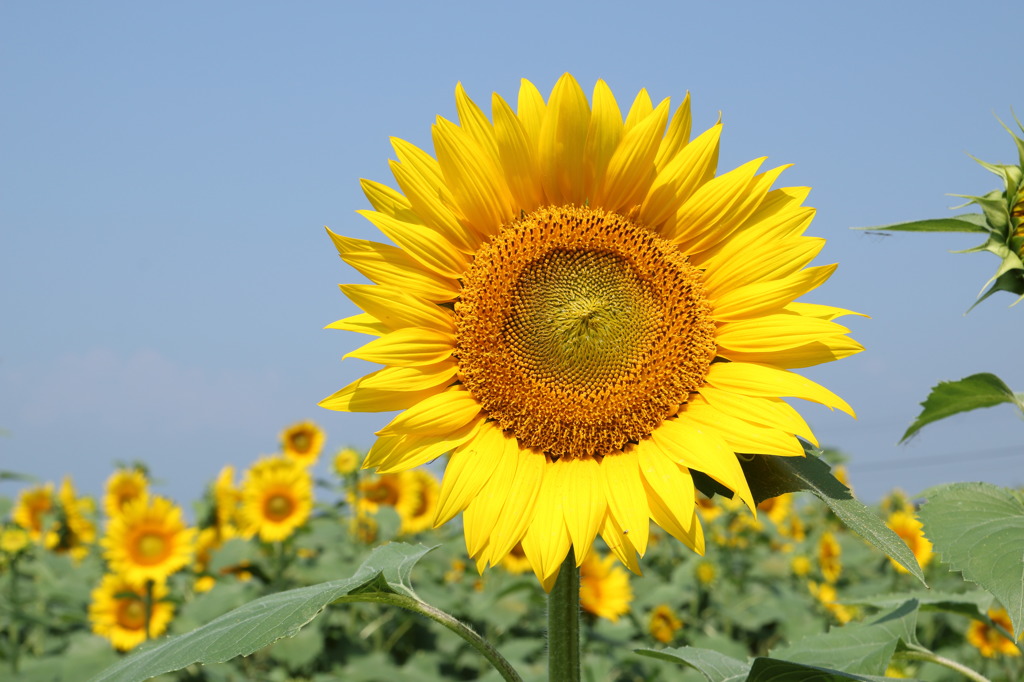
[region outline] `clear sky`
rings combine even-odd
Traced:
[[[1019,2],[998,2],[665,2],[611,3],[349,2],[3,3],[0,10],[0,398],[0,468],[55,481],[70,473],[81,490],[98,495],[116,460],[146,460],[164,493],[188,504],[226,463],[242,467],[275,449],[279,430],[310,417],[327,429],[329,450],[350,444],[366,448],[390,414],[348,415],[319,409],[315,403],[367,371],[368,364],[340,357],[367,339],[321,327],[356,311],[335,285],[361,279],[337,258],[322,226],[360,238],[383,239],[355,210],[369,207],[357,184],[362,177],[389,183],[390,135],[431,149],[429,128],[436,115],[455,118],[453,91],[459,80],[486,110],[492,90],[513,99],[523,76],[547,93],[562,72],[573,72],[587,91],[602,77],[625,104],[643,87],[657,100],[692,93],[695,134],[724,116],[721,171],[763,155],[771,165],[793,163],[780,182],[814,187],[808,203],[819,209],[810,233],[830,240],[817,263],[841,263],[832,280],[804,300],[860,310],[872,318],[844,318],[866,352],[804,373],[846,398],[860,414],[857,421],[814,404],[798,406],[822,441],[848,453],[853,488],[869,502],[896,485],[912,493],[941,482],[970,479],[1024,485],[1024,423],[1005,405],[929,426],[908,446],[895,445],[934,382],[990,371],[1024,392],[1024,365],[1020,361],[1024,305],[1010,309],[1011,295],[1000,294],[963,316],[998,262],[991,254],[951,255],[980,241],[974,235],[871,235],[848,228],[954,214],[949,193],[985,193],[1000,182],[968,157],[1014,163],[1013,143],[996,119],[1024,113]],[[13,495],[20,486],[7,483],[0,494]]]

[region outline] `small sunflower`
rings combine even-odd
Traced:
[[[676,632],[682,628],[682,623],[670,606],[666,604],[662,604],[654,608],[649,619],[648,630],[653,637],[658,641],[666,644],[672,641]]]
[[[21,552],[29,545],[30,539],[28,532],[23,528],[16,526],[5,526],[0,531],[0,551],[6,554],[13,555]]]
[[[580,565],[580,604],[585,611],[614,622],[622,615],[628,612],[633,596],[629,581],[629,574],[616,564],[615,555],[609,555],[601,559],[595,552],[591,552]]]
[[[127,503],[137,499],[143,499],[148,496],[148,482],[145,472],[135,468],[122,468],[117,470],[108,478],[103,503],[104,510],[107,516],[112,518],[120,514]]]
[[[81,561],[88,554],[90,546],[96,542],[96,527],[94,521],[96,503],[91,497],[77,497],[70,478],[65,478],[58,493],[58,521],[54,528],[56,536],[55,542],[47,544],[56,552],[68,554],[77,561]]]
[[[818,564],[822,575],[828,583],[835,583],[840,576],[842,571],[841,554],[841,546],[834,536],[832,532],[824,532],[819,540],[818,547]]]
[[[887,525],[909,546],[922,570],[929,564],[933,556],[933,545],[924,535],[921,522],[916,518],[912,512],[904,511],[895,511],[887,518]],[[899,573],[908,573],[909,571],[890,557],[890,561]]]
[[[146,589],[144,585],[127,579],[124,575],[108,574],[103,577],[99,586],[92,591],[89,615],[93,632],[108,639],[117,650],[127,651],[147,640]],[[148,635],[150,639],[165,632],[174,614],[174,604],[167,600],[168,591],[162,580],[152,584],[150,615],[148,622]]]
[[[239,506],[241,499],[241,491],[234,485],[234,466],[228,465],[222,468],[214,482],[213,490],[215,517],[215,526],[224,540],[233,534],[237,518]]]
[[[312,421],[304,421],[292,425],[281,432],[280,436],[282,451],[284,455],[307,466],[313,465],[317,461],[325,441],[325,433]]]
[[[333,460],[333,467],[336,474],[340,477],[346,476],[354,472],[358,469],[360,461],[360,456],[353,448],[345,448],[338,451]]]
[[[435,514],[440,491],[440,486],[437,480],[428,472],[421,470],[404,471],[399,475],[407,481],[403,486],[404,490],[412,489],[415,491],[410,504],[400,504],[396,508],[399,512],[401,520],[400,533],[405,534],[414,534],[431,528]]]
[[[259,536],[260,541],[273,542],[284,540],[293,534],[295,530],[307,521],[312,510],[313,496],[312,480],[308,470],[294,459],[279,457],[265,458],[249,469],[242,484],[240,516],[240,533],[246,537]]]
[[[516,575],[524,573],[531,570],[531,565],[525,554],[521,544],[517,543],[507,555],[501,560],[501,566],[511,573]]]
[[[14,522],[28,532],[32,540],[37,542],[43,539],[47,515],[53,513],[55,509],[55,501],[52,482],[38,486],[34,486],[20,491],[12,515]]]
[[[845,624],[852,620],[856,614],[856,609],[844,605],[837,602],[837,591],[834,585],[827,583],[818,583],[811,580],[808,584],[808,588],[810,592],[835,619],[841,624]]]
[[[994,627],[983,621],[972,620],[966,635],[967,641],[979,650],[983,656],[991,658],[1001,654],[1006,656],[1015,657],[1020,656],[1021,652],[1011,639],[1007,638]],[[1012,624],[1007,611],[1002,608],[988,609],[988,615],[992,622],[1008,632],[1013,632]]]
[[[462,511],[467,548],[478,563],[495,565],[520,541],[540,582],[549,590],[570,547],[581,563],[598,533],[626,566],[638,573],[652,520],[699,553],[705,542],[694,509],[693,469],[709,475],[753,508],[753,498],[736,453],[803,456],[798,436],[813,442],[812,431],[783,397],[798,397],[852,413],[841,398],[790,370],[839,359],[863,350],[834,319],[850,311],[795,301],[829,278],[836,266],[807,267],[825,241],[803,235],[815,212],[803,205],[806,188],[771,188],[783,167],[760,171],[760,158],[716,177],[720,122],[691,141],[689,98],[672,113],[668,99],[657,105],[641,90],[624,119],[609,86],[599,80],[589,101],[575,79],[566,73],[546,99],[524,79],[515,110],[496,94],[490,119],[457,87],[458,124],[440,118],[433,129],[434,156],[402,140],[393,141],[398,160],[390,164],[400,191],[366,180],[362,186],[374,210],[361,212],[397,246],[330,234],[343,260],[374,283],[341,287],[364,312],[329,326],[379,337],[348,355],[385,366],[320,402],[325,408],[348,411],[405,410],[381,430],[363,465],[385,473],[408,470],[450,452],[435,523],[439,526]]]
[[[161,581],[189,563],[193,553],[195,529],[186,527],[181,508],[164,497],[156,496],[146,499],[138,499],[127,504],[121,514],[111,519],[105,536],[101,541],[105,557],[114,573],[122,574],[130,581],[141,584],[148,580]]]

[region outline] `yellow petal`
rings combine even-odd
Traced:
[[[433,364],[449,359],[455,344],[453,335],[432,330],[413,328],[403,328],[376,339],[347,354],[344,358],[353,357],[381,364],[408,367]]]
[[[492,125],[480,108],[469,98],[460,81],[456,87],[456,105],[460,126],[463,130],[467,131],[476,143],[490,158],[492,163],[497,167],[499,156],[496,142],[493,132]]]
[[[562,465],[567,470],[566,477],[565,498],[563,507],[566,526],[574,548],[577,566],[581,565],[603,521],[608,505],[602,480],[601,466],[595,459],[570,459]]]
[[[432,128],[435,150],[445,179],[462,214],[478,233],[487,236],[496,234],[500,226],[514,216],[512,197],[497,164],[464,130],[447,120],[440,119]]]
[[[804,450],[795,436],[782,430],[754,423],[728,414],[707,403],[700,396],[696,396],[686,405],[685,416],[692,423],[707,430],[714,429],[722,436],[729,448],[735,452],[750,454],[785,456],[804,456]]]
[[[623,131],[622,115],[612,92],[603,80],[597,80],[592,97],[592,109],[586,142],[585,159],[585,182],[587,196],[596,198],[595,190],[604,176],[608,163],[622,139]],[[595,200],[596,205],[609,208]]]
[[[544,584],[557,574],[559,567],[570,549],[571,541],[565,522],[563,508],[566,482],[564,461],[547,464],[541,487],[535,506],[534,518],[522,540],[522,546],[539,580]]]
[[[484,548],[503,509],[519,463],[519,457],[509,455],[509,450],[506,446],[506,437],[499,428],[489,424],[481,428],[479,435],[474,440],[472,449],[475,453],[487,449],[486,458],[492,468],[492,472],[477,495],[469,503],[464,516],[467,550],[471,556],[477,556]]]
[[[721,124],[717,124],[688,144],[659,170],[641,206],[640,220],[645,224],[657,227],[670,221],[661,231],[664,236],[674,235],[678,232],[674,218],[678,210],[695,191],[709,181],[714,175],[717,165],[720,137],[722,128]]]
[[[421,368],[403,367],[388,367],[362,377],[320,402],[320,406],[330,410],[357,412],[376,412],[400,410],[409,408],[441,390],[444,384],[451,381],[455,373],[454,362],[440,363],[450,365],[451,369],[428,374],[416,372]]]
[[[457,297],[460,286],[454,279],[444,277],[423,266],[397,247],[365,240],[354,239],[338,235],[328,229],[329,234],[342,259],[349,265],[372,281],[381,284],[394,285],[414,291],[421,297],[434,302],[449,301]]]
[[[401,220],[411,223],[420,223],[445,236],[452,246],[467,254],[473,254],[482,242],[482,236],[462,223],[450,204],[445,202],[443,197],[450,194],[446,187],[443,193],[434,183],[433,177],[429,179],[417,173],[409,166],[392,160],[389,164],[398,184],[414,209],[415,213],[413,220],[395,216]]]
[[[543,186],[548,200],[553,204],[559,205],[570,204],[583,205],[586,199],[585,190],[584,162],[586,139],[589,126],[590,110],[586,96],[572,75],[565,74],[558,80],[551,94],[541,128],[539,143],[539,161]]]
[[[396,435],[401,444],[385,457],[381,457],[377,465],[377,472],[384,474],[395,473],[424,465],[453,450],[474,437],[483,423],[483,419],[476,419],[455,430],[437,434],[428,434],[408,433]]]
[[[333,329],[367,334],[377,336],[382,336],[392,330],[371,315],[365,313],[361,313],[356,315],[341,319],[326,325],[324,329]]]
[[[741,287],[728,290],[723,295],[716,297],[709,292],[716,320],[738,320],[780,311],[785,306],[801,296],[823,284],[832,274],[838,266],[830,265],[808,268],[783,278],[757,282]]]
[[[382,213],[371,211],[356,211],[368,219],[390,239],[414,259],[431,270],[443,276],[457,279],[463,276],[468,267],[470,257],[453,247],[452,243],[430,228],[422,225],[400,221]]]
[[[542,125],[546,115],[547,106],[542,95],[530,81],[522,79],[517,101],[517,115],[535,153],[539,151]]]
[[[518,461],[514,478],[509,487],[503,510],[492,529],[488,548],[491,564],[497,563],[506,556],[523,537],[533,520],[535,507],[544,474],[548,465],[545,456],[526,448],[521,448],[515,438],[505,434],[503,457],[515,457]]]
[[[766,365],[743,362],[731,362],[727,363],[712,363],[706,381],[710,385],[723,390],[756,397],[794,397],[819,403],[833,409],[839,409],[854,417],[854,412],[847,403],[830,391],[805,377],[780,369]]]
[[[712,406],[731,416],[778,429],[801,437],[817,446],[818,444],[810,428],[796,410],[779,398],[755,397],[729,392],[709,385],[700,388],[700,393]]]
[[[694,484],[688,470],[671,461],[648,439],[644,439],[637,446],[638,461],[652,515],[656,523],[681,541],[692,533],[692,524],[695,505]]]
[[[692,120],[690,105],[690,93],[687,92],[682,102],[674,113],[667,132],[660,145],[655,161],[655,165],[659,172],[688,144],[691,132]]]
[[[595,203],[609,210],[618,211],[640,205],[652,183],[656,173],[654,162],[669,114],[667,100],[647,117],[627,132],[608,163],[607,171],[595,197]]]
[[[687,419],[684,411],[676,417],[665,420],[651,435],[650,439],[664,454],[677,464],[704,473],[736,493],[752,510],[755,504],[743,471],[734,451],[729,448],[720,434],[714,429],[708,429]]]
[[[455,334],[455,325],[453,315],[444,308],[418,298],[399,287],[384,285],[350,285],[339,285],[343,293],[362,309],[377,319],[390,330],[395,330],[405,327],[421,327],[451,334]]]
[[[530,140],[522,123],[515,115],[507,103],[495,93],[492,100],[495,133],[502,170],[515,204],[523,211],[530,212],[542,205],[544,200],[535,146]]]
[[[386,214],[400,220],[408,222],[416,222],[420,220],[420,215],[414,210],[408,198],[401,193],[380,183],[365,179],[361,179],[360,183],[365,195],[375,210]]]
[[[646,552],[649,534],[649,523],[650,511],[641,480],[638,457],[634,449],[628,449],[619,454],[606,456],[602,461],[600,467],[609,508],[609,514],[615,517],[616,521],[623,531],[628,533],[631,543],[637,550],[641,556]]]
[[[719,349],[719,354],[729,360],[740,363],[752,363],[765,364],[785,369],[795,369],[808,367],[848,357],[864,350],[863,346],[845,335],[819,339],[814,342],[778,351],[766,352],[741,352],[724,349]]]
[[[815,258],[825,243],[825,239],[808,237],[794,237],[765,243],[760,247],[729,254],[724,250],[712,260],[701,264],[705,271],[704,282],[706,288],[717,296],[721,296],[725,291],[741,287],[759,280],[767,276],[778,278],[785,277],[803,268]]]
[[[453,389],[432,395],[397,415],[390,423],[376,433],[379,435],[392,435],[400,433],[436,434],[454,431],[468,423],[480,414],[481,405],[471,393],[463,388],[455,387]]]
[[[616,520],[613,514],[608,513],[601,530],[601,535],[606,544],[619,560],[633,573],[640,576],[641,572],[638,561],[638,553],[630,538],[630,534],[623,529]]]
[[[498,462],[503,455],[503,448],[496,446],[496,438],[501,432],[495,426],[481,426],[478,436],[457,448],[452,455],[445,469],[434,520],[434,527],[442,525],[464,510],[478,494],[498,466]]]
[[[716,342],[720,347],[743,352],[783,350],[841,334],[848,333],[849,329],[830,321],[782,313],[766,315],[756,318],[722,322],[716,334]]]
[[[827,320],[833,320],[839,317],[850,315],[854,315],[862,317],[869,317],[868,315],[848,310],[824,305],[798,302],[794,302],[786,306],[786,310],[793,313],[817,318]]]
[[[654,109],[652,101],[649,94],[645,89],[641,89],[636,96],[627,115],[624,127],[628,130],[638,125],[651,114]]]

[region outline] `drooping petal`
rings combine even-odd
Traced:
[[[712,363],[707,378],[707,383],[712,386],[724,390],[755,397],[795,397],[819,403],[833,409],[838,409],[854,417],[854,412],[847,403],[830,391],[805,377],[772,366],[744,362]]]
[[[565,462],[559,461],[550,464],[546,469],[535,506],[534,518],[522,540],[522,546],[538,578],[543,585],[553,584],[553,580],[572,543],[564,519],[563,506],[567,482]]]
[[[514,437],[505,434],[504,457],[514,457],[518,459],[515,476],[509,487],[504,509],[493,528],[488,549],[490,553],[489,559],[492,564],[496,563],[506,556],[523,537],[533,520],[536,503],[548,465],[545,456],[528,449],[521,448]]]
[[[804,450],[795,436],[779,429],[766,426],[733,416],[711,405],[697,395],[686,406],[685,416],[690,422],[708,430],[718,430],[729,448],[736,452],[781,456],[804,456]]]
[[[608,501],[609,511],[623,530],[629,534],[631,543],[641,555],[646,553],[649,535],[649,521],[650,513],[646,495],[641,480],[638,457],[634,449],[627,448],[623,453],[603,458],[600,469],[603,476],[604,490]]]
[[[726,414],[791,433],[807,440],[817,447],[818,443],[808,425],[796,410],[779,398],[754,397],[723,390],[709,385],[700,388],[700,394],[707,402]]]
[[[575,552],[577,566],[581,565],[603,521],[608,505],[605,492],[603,488],[601,466],[593,459],[573,459],[565,462],[566,478],[564,509],[565,521]]]
[[[483,426],[477,437],[455,449],[447,465],[442,482],[434,522],[435,527],[442,525],[466,508],[476,497],[498,467],[504,452],[504,448],[496,446],[498,433],[493,433],[499,429],[492,426]]]

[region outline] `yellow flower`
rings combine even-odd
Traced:
[[[887,524],[891,529],[905,541],[912,551],[919,565],[924,569],[930,562],[933,555],[933,545],[924,535],[921,522],[911,512],[901,511],[895,511],[888,517]],[[890,557],[890,561],[899,573],[908,573],[909,571]]]
[[[401,518],[401,524],[400,533],[405,534],[413,534],[431,528],[435,513],[440,490],[438,482],[430,473],[420,470],[404,471],[399,474],[406,483],[402,486],[403,490],[413,490],[414,494],[410,498],[407,504],[403,503],[396,506]]]
[[[216,528],[222,539],[226,539],[233,534],[242,495],[240,490],[234,485],[234,466],[228,465],[222,468],[214,482],[213,489]]]
[[[591,552],[580,565],[580,603],[584,610],[595,615],[615,622],[622,615],[629,611],[629,605],[634,597],[630,586],[628,573],[615,564],[616,560],[613,554],[600,559],[595,552]]]
[[[349,521],[349,529],[353,536],[363,543],[369,545],[377,541],[379,533],[379,525],[376,520],[367,512],[361,511]]]
[[[147,640],[147,624],[144,585],[128,580],[124,575],[108,574],[103,577],[99,586],[92,591],[89,615],[93,632],[110,640],[114,647],[123,651],[129,650]],[[167,588],[161,580],[152,585],[152,600],[148,628],[150,639],[165,632],[174,614],[173,602],[167,601]]]
[[[793,574],[799,577],[807,576],[810,573],[812,566],[810,559],[805,556],[800,555],[792,557],[790,564],[790,567]]]
[[[1021,655],[1021,651],[1013,642],[987,623],[973,619],[966,634],[967,641],[978,649],[986,657],[994,657],[1000,654],[1013,657]],[[988,615],[991,620],[1008,632],[1013,632],[1012,623],[1006,610],[1002,608],[988,610]]]
[[[129,581],[140,584],[148,580],[162,581],[187,564],[192,556],[195,530],[186,527],[181,509],[166,498],[156,496],[145,499],[138,499],[127,504],[121,513],[110,521],[106,535],[101,542],[104,549],[104,555],[114,573],[123,574]]]
[[[96,540],[96,528],[93,519],[95,512],[95,501],[90,497],[76,497],[70,478],[65,478],[58,493],[59,510],[58,523],[54,529],[55,537],[53,542],[48,542],[47,546],[59,553],[68,553],[76,561],[81,561],[88,554],[89,548]]]
[[[518,575],[531,570],[531,565],[526,556],[521,544],[517,543],[509,553],[502,559],[501,564],[506,570],[513,574]]]
[[[831,532],[824,532],[820,539],[818,546],[818,561],[820,570],[823,576],[828,583],[835,583],[838,579],[842,571],[841,556],[841,547]]]
[[[210,591],[216,585],[216,579],[211,575],[202,575],[197,578],[193,586],[193,590],[197,593],[202,593]]]
[[[702,585],[709,585],[714,581],[717,576],[717,567],[712,563],[708,561],[701,561],[697,564],[695,572],[698,582]]]
[[[15,554],[20,552],[28,546],[30,539],[28,534],[23,528],[17,527],[5,526],[0,533],[0,550],[7,554]]]
[[[666,644],[672,641],[676,632],[682,628],[682,623],[671,608],[666,604],[661,604],[652,611],[649,621],[648,629],[651,635],[658,641]]]
[[[863,350],[834,319],[850,311],[793,301],[826,281],[836,266],[807,267],[824,242],[803,235],[812,217],[804,188],[770,189],[783,167],[760,172],[761,158],[716,177],[720,123],[690,141],[689,99],[671,113],[668,99],[655,106],[643,90],[624,119],[608,86],[599,80],[591,100],[567,73],[546,101],[532,84],[523,80],[516,112],[495,94],[491,120],[457,87],[458,124],[440,118],[433,130],[435,158],[405,141],[393,141],[398,160],[390,164],[401,192],[367,180],[362,185],[374,210],[361,212],[398,247],[330,234],[343,260],[375,283],[341,288],[365,312],[329,325],[380,337],[347,355],[385,365],[320,402],[325,408],[349,411],[405,410],[381,430],[363,465],[387,474],[410,469],[450,452],[435,523],[444,523],[462,511],[468,552],[480,564],[497,564],[520,541],[543,587],[549,590],[571,547],[580,563],[599,533],[622,562],[638,573],[637,555],[646,552],[650,519],[699,553],[705,542],[695,511],[691,467],[712,477],[753,508],[752,496],[735,452],[802,457],[798,436],[814,440],[804,420],[781,397],[799,397],[852,413],[844,400],[790,370],[838,359]]]
[[[840,624],[844,624],[852,620],[856,612],[855,609],[845,606],[836,602],[837,592],[833,584],[825,583],[818,583],[811,580],[808,584],[808,588],[811,593]]]
[[[307,466],[314,464],[317,460],[323,447],[325,439],[325,434],[313,421],[304,421],[293,425],[282,431],[280,436],[283,454]]]
[[[240,533],[245,537],[259,536],[260,540],[266,542],[281,541],[293,534],[296,529],[307,521],[312,510],[313,496],[312,480],[308,470],[295,460],[281,457],[263,458],[249,469],[242,484],[240,516]]]
[[[43,485],[36,486],[20,491],[12,516],[15,523],[26,530],[33,541],[39,541],[43,539],[45,517],[54,511],[55,502],[52,483],[47,483]]]
[[[333,466],[335,471],[339,476],[343,477],[355,471],[359,467],[360,456],[353,448],[345,448],[338,451],[333,461]]]
[[[131,501],[138,499],[143,499],[148,496],[148,483],[145,473],[138,469],[121,469],[116,470],[108,479],[103,500],[104,511],[108,517],[114,517],[120,514],[126,504]]]
[[[758,505],[758,509],[766,513],[769,519],[779,528],[789,515],[792,508],[792,495],[785,494],[775,497],[769,498],[764,500]]]

